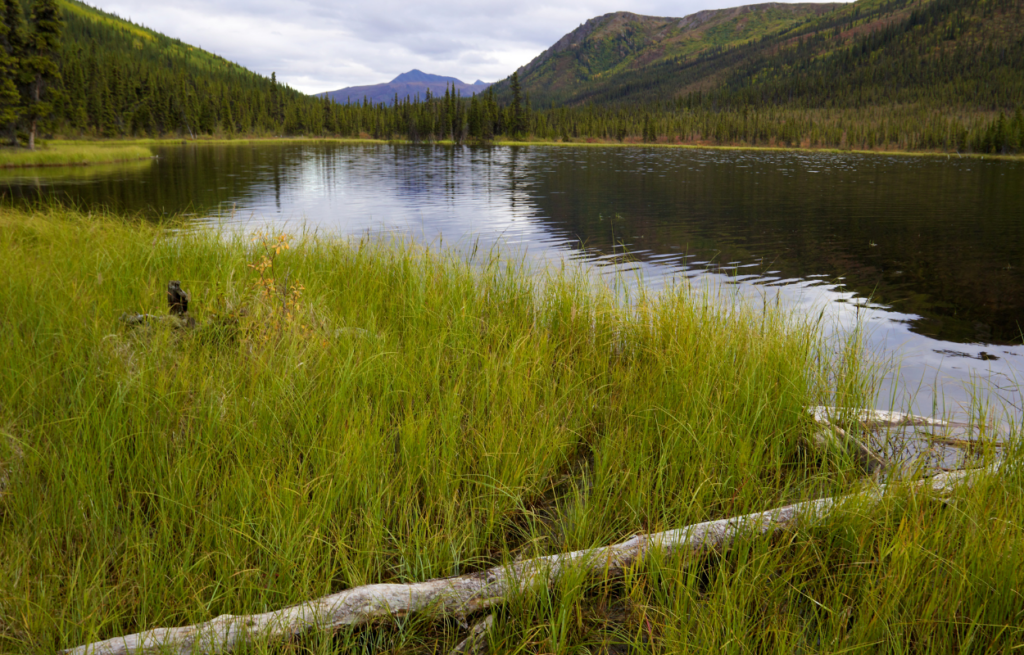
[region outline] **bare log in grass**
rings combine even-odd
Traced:
[[[820,429],[814,433],[814,441],[821,447],[833,446],[852,452],[866,469],[871,472],[888,469],[890,465],[884,458],[872,450],[868,444],[833,423],[831,419],[845,410],[833,407],[818,406],[807,408]],[[863,409],[845,411],[856,411],[855,420],[867,431],[874,431],[912,426],[943,427],[967,427],[966,424],[948,422],[944,420],[891,411]]]
[[[860,440],[854,437],[838,426],[826,422],[812,435],[816,445],[824,449],[833,447],[843,451],[848,451],[853,453],[857,460],[869,472],[883,471],[888,468],[888,463],[881,457]]]
[[[409,584],[375,584],[354,588],[273,612],[242,616],[224,615],[202,624],[173,628],[160,628],[77,647],[62,652],[72,655],[126,655],[130,653],[224,653],[258,640],[287,639],[315,629],[328,631],[348,626],[360,626],[376,620],[419,613],[465,617],[500,603],[537,585],[551,585],[566,568],[582,567],[594,574],[615,574],[641,560],[653,548],[667,555],[681,551],[699,553],[731,543],[738,535],[774,533],[827,515],[837,507],[854,499],[871,504],[881,501],[887,485],[876,485],[861,493],[798,503],[758,513],[696,524],[675,530],[635,537],[611,546],[525,560],[473,574]],[[997,467],[945,473],[914,483],[911,488],[923,488],[946,493],[962,483],[969,484],[980,474],[994,472]]]

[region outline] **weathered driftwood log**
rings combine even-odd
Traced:
[[[864,467],[870,472],[888,469],[888,463],[879,455],[872,450],[866,443],[833,424],[830,417],[838,414],[839,410],[832,408],[819,406],[807,408],[814,420],[821,427],[812,434],[817,446],[824,448],[835,447],[844,452],[851,452]]]
[[[160,628],[90,644],[63,651],[75,655],[126,655],[130,653],[224,653],[257,640],[285,639],[314,629],[327,630],[366,624],[378,619],[425,612],[462,618],[540,585],[551,585],[565,569],[582,567],[595,574],[617,573],[640,560],[649,551],[656,548],[667,554],[679,552],[701,552],[728,544],[741,534],[770,534],[827,515],[838,506],[853,499],[872,504],[882,499],[887,485],[874,485],[862,493],[793,504],[763,512],[696,524],[676,530],[637,536],[616,545],[514,562],[474,574],[410,584],[375,584],[354,588],[273,612],[241,616],[224,615],[202,624],[173,628]],[[944,492],[971,481],[982,472],[994,472],[994,468],[946,473],[916,483],[911,486]]]

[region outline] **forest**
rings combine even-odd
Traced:
[[[339,103],[305,94],[207,52],[73,0],[1,0],[4,10],[1,118],[12,140],[31,141],[35,121],[46,135],[76,138],[294,136],[338,137],[487,143],[495,141],[634,142],[868,149],[926,150],[1008,154],[1024,152],[1024,36],[1020,0],[934,0],[925,4],[896,0],[883,5],[857,2],[842,16],[834,12],[737,46],[708,48],[696,57],[664,60],[628,75],[629,82],[600,85],[593,83],[557,97],[531,86],[531,76],[516,73],[483,94],[466,99],[453,90],[433,97],[395,98],[394,103]],[[725,82],[712,86],[697,84],[716,75]],[[978,39],[983,27],[1000,38]],[[38,51],[46,32],[50,51]],[[35,65],[32,76],[19,61]],[[862,26],[883,25],[873,31]]]

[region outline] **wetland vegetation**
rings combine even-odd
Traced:
[[[652,259],[717,266],[736,282],[755,263],[764,283],[811,283],[830,274],[885,301],[924,316],[924,331],[956,340],[958,352],[989,366],[1016,371],[1019,162],[957,162],[960,154],[1016,156],[1024,151],[1022,0],[863,0],[843,6],[758,7],[707,13],[705,22],[611,14],[591,21],[488,93],[341,104],[302,93],[192,46],[73,0],[0,0],[0,125],[13,146],[0,151],[0,168],[137,161],[120,167],[5,172],[0,224],[0,652],[39,655],[140,631],[271,611],[363,584],[416,582],[467,574],[813,499],[847,496],[831,513],[688,553],[653,550],[623,570],[600,574],[569,565],[553,583],[514,593],[494,608],[486,645],[494,653],[833,652],[1004,653],[1024,645],[1024,474],[1018,424],[995,449],[986,434],[954,444],[972,465],[1001,464],[942,495],[914,482],[931,471],[894,466],[883,494],[855,458],[826,444],[808,408],[841,407],[841,425],[855,437],[865,428],[853,409],[875,404],[886,372],[868,365],[863,324],[827,340],[820,315],[677,281],[658,291],[621,277],[610,284],[581,263],[542,270],[495,247],[436,250],[396,237],[351,236],[385,206],[399,225],[423,224],[439,197],[448,216],[465,197],[475,214],[457,226],[472,235],[481,221],[525,243],[554,236],[594,260],[625,261],[625,246],[636,244]],[[258,636],[246,653],[445,653],[465,638],[468,617],[429,612],[391,615],[353,629],[303,631],[282,643]],[[657,144],[945,152],[956,162],[911,173],[868,158],[804,161],[792,153],[761,153],[762,162],[661,150],[656,164],[640,148],[599,162],[587,148],[533,163],[516,148],[429,148],[380,141],[498,144],[511,142]],[[261,206],[282,215],[323,190],[344,201],[336,234],[202,225],[214,213]],[[927,217],[896,223],[877,207],[907,200]],[[173,279],[187,291],[168,317],[165,291]],[[926,181],[899,195],[885,185],[908,174]],[[217,148],[251,143],[238,137],[274,138],[283,148]],[[162,158],[141,162],[168,138],[211,148],[158,148]],[[346,150],[311,139],[377,140]],[[973,426],[987,426],[986,407],[971,404]],[[776,211],[813,220],[772,224]]]
[[[394,241],[340,240],[306,234],[228,233],[182,225],[165,226],[56,208],[0,212],[0,293],[3,297],[0,391],[0,651],[39,654],[153,627],[200,623],[221,614],[259,613],[365,583],[413,581],[469,573],[522,558],[608,544],[630,536],[856,491],[865,473],[848,456],[811,447],[809,405],[863,406],[877,374],[865,368],[856,337],[836,348],[821,341],[813,321],[775,308],[731,305],[682,287],[620,299],[573,267],[538,275],[491,252],[463,258]],[[833,651],[1002,652],[1023,642],[1024,522],[1017,442],[1012,439],[1002,472],[943,499],[897,487],[869,511],[854,501],[828,517],[774,537],[751,536],[699,557],[650,557],[615,579],[566,574],[555,587],[516,597],[498,609],[489,639],[495,652]],[[257,642],[252,652],[445,652],[465,635],[457,621],[427,616],[395,617],[364,628],[303,636],[285,645]],[[194,330],[161,323],[129,328],[117,319],[125,312],[166,313],[164,289],[171,278],[190,291]]]
[[[142,160],[153,157],[152,151],[145,146],[135,143],[50,143],[45,147],[32,150],[17,148],[0,148],[0,168],[13,168],[36,167],[96,165]]]

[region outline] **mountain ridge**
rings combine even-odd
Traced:
[[[318,93],[316,97],[327,98],[341,104],[348,104],[354,102],[361,102],[365,99],[375,104],[380,103],[392,105],[396,96],[400,101],[408,99],[413,100],[417,98],[424,99],[428,91],[432,95],[439,95],[452,88],[466,97],[485,91],[491,84],[478,80],[471,85],[457,78],[426,73],[416,69],[397,75],[391,82],[378,84],[347,87],[333,91]]]
[[[659,30],[655,40],[659,41],[671,35],[666,32],[677,32],[685,34],[695,34],[710,23],[719,24],[746,14],[774,10],[797,17],[811,13],[823,13],[838,7],[840,3],[784,3],[771,2],[721,9],[704,10],[681,17],[661,17],[649,16],[623,11],[607,13],[587,20],[577,28],[567,34],[536,58],[516,71],[522,76],[535,70],[557,53],[582,46],[587,38],[601,29],[614,29],[638,23]]]

